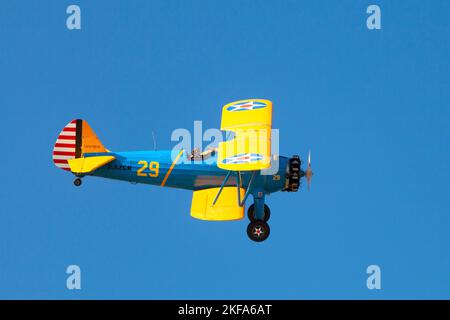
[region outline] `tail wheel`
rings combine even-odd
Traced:
[[[79,178],[76,178],[73,183],[74,183],[74,185],[78,187],[81,186],[82,182],[83,181]]]
[[[253,222],[257,220],[255,217],[254,212],[254,204],[252,204],[248,209],[247,214],[250,221]],[[271,212],[269,207],[265,204],[264,205],[264,216],[263,221],[267,222],[270,218]]]
[[[255,220],[257,221],[250,222],[247,228],[247,234],[250,239],[256,242],[261,242],[265,240],[269,237],[270,233],[270,228],[268,224],[264,221],[260,220]]]

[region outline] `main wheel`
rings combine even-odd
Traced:
[[[79,186],[81,186],[82,182],[83,181],[79,178],[76,178],[73,183],[74,183],[74,185],[78,187]]]
[[[257,220],[254,215],[254,204],[252,204],[248,209],[247,214],[250,221],[253,222]],[[263,219],[266,223],[270,218],[271,212],[269,207],[265,204],[264,205],[264,217]]]
[[[250,239],[256,242],[261,242],[265,240],[269,237],[270,233],[270,228],[268,224],[264,221],[260,220],[255,220],[257,221],[250,222],[247,228],[247,234]]]

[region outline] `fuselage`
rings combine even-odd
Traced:
[[[112,152],[107,154],[117,157],[114,161],[94,171],[90,175],[106,178],[153,185],[192,190],[198,190],[216,187],[220,187],[226,176],[229,171],[218,168],[216,163],[217,159],[216,154],[205,160],[197,160],[193,161],[188,158],[185,151],[159,150],[153,151]],[[288,158],[280,156],[275,158],[271,163],[274,168],[270,174],[262,174],[262,171],[256,171],[252,183],[252,189],[263,191],[265,193],[271,193],[282,190],[285,186],[286,180],[285,174],[288,163]],[[241,171],[241,183],[243,188],[247,188],[251,179],[253,172]],[[237,179],[235,174],[231,174],[225,186],[236,186]],[[100,155],[97,153],[85,154],[85,157]]]

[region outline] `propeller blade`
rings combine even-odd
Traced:
[[[311,167],[311,153],[309,150],[308,159],[308,164],[307,169],[305,173],[305,175],[307,182],[308,187],[308,191],[310,191],[311,180],[313,173]]]

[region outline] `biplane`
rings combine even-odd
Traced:
[[[226,221],[243,219],[245,215],[245,204],[249,196],[253,196],[253,203],[247,208],[247,216],[250,221],[247,228],[247,234],[250,239],[257,242],[265,241],[271,232],[268,223],[271,212],[265,201],[265,196],[278,191],[296,192],[301,184],[301,179],[305,177],[309,186],[312,175],[310,154],[305,172],[301,169],[302,161],[296,154],[290,158],[271,153],[272,102],[264,99],[248,99],[229,103],[222,108],[221,130],[230,133],[229,138],[219,143],[217,148],[210,148],[202,152],[198,147],[191,151],[185,150],[162,150],[115,152],[109,150],[103,145],[87,122],[81,119],[75,119],[68,123],[59,134],[53,149],[53,161],[56,166],[75,175],[74,186],[81,186],[83,177],[92,176],[124,181],[191,190],[193,193],[190,211],[191,216],[198,219],[212,221]]]

